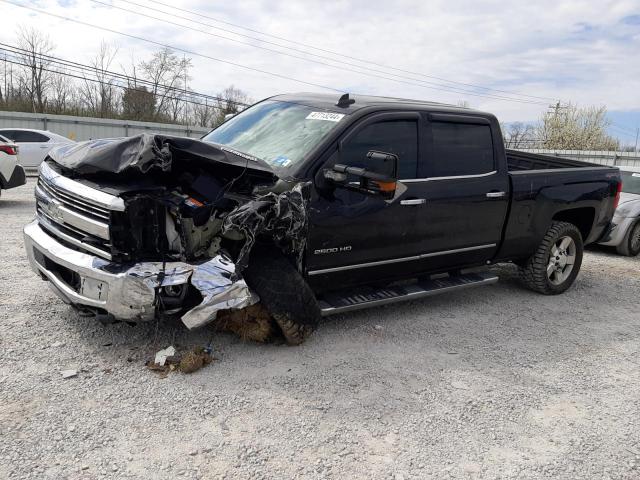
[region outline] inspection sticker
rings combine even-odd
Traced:
[[[274,163],[282,167],[286,167],[290,165],[291,161],[288,157],[281,155],[279,156],[273,160]]]
[[[305,118],[312,120],[322,120],[327,121],[338,122],[345,116],[344,114],[328,112],[312,112]]]

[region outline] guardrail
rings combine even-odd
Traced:
[[[211,129],[202,127],[159,123],[73,116],[4,111],[0,111],[0,128],[25,128],[50,131],[74,140],[79,141],[100,138],[110,138],[136,135],[142,133],[159,133],[168,135],[185,136],[197,138],[207,133]]]

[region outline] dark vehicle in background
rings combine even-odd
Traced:
[[[614,246],[619,254],[627,256],[636,256],[640,254],[640,167],[620,167],[622,179],[622,191],[620,200],[613,219],[612,228],[600,243],[607,246]]]
[[[69,304],[102,317],[144,322],[166,312],[179,315],[190,329],[213,320],[221,309],[245,308],[260,299],[289,344],[299,343],[315,329],[321,316],[496,282],[498,277],[481,267],[501,262],[516,262],[526,286],[542,294],[560,294],[572,285],[580,269],[584,245],[600,240],[608,231],[619,198],[621,183],[618,169],[540,155],[505,150],[498,121],[489,113],[435,103],[388,98],[297,94],[272,97],[239,113],[199,141],[177,137],[149,136],[97,144],[93,142],[53,154],[42,165],[38,187],[38,219],[25,227],[26,248],[32,265]]]

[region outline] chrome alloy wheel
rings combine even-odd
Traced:
[[[567,235],[558,239],[554,244],[551,249],[549,261],[547,268],[547,276],[550,282],[555,285],[560,285],[569,277],[573,269],[576,257],[576,245],[573,239]]]

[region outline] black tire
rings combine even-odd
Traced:
[[[583,256],[583,243],[581,233],[575,225],[565,222],[553,222],[536,251],[519,269],[520,278],[528,288],[537,292],[548,295],[560,294],[567,290],[574,282],[579,272]],[[559,283],[554,283],[547,272],[551,262],[551,253],[556,243],[566,237],[570,237],[575,245],[575,253],[572,268],[565,279]]]
[[[631,257],[636,256],[640,253],[640,242],[636,239],[640,238],[640,219],[631,225],[624,239],[621,244],[616,247],[617,252],[622,255]]]
[[[252,254],[248,265],[243,274],[248,286],[260,296],[261,302],[270,314],[282,332],[285,340],[289,345],[298,345],[304,342],[317,327],[321,316],[319,307],[312,291],[301,275],[279,250],[272,249],[256,248]]]

